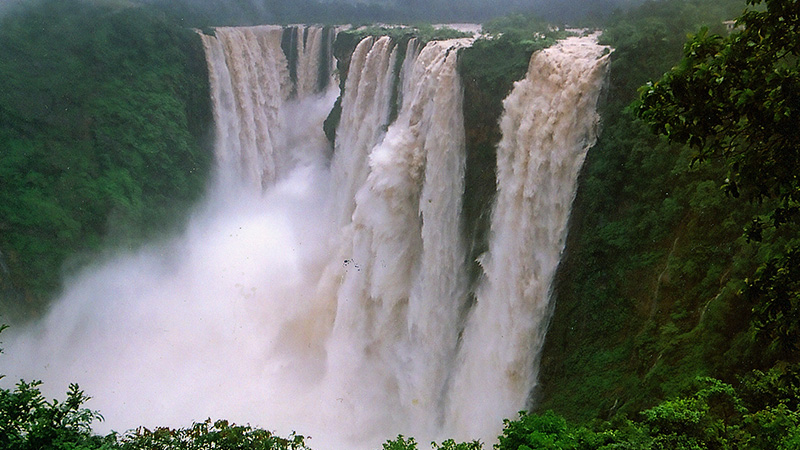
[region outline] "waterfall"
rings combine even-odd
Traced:
[[[221,175],[230,177],[229,182],[238,181],[266,186],[271,185],[276,179],[283,162],[275,149],[284,146],[281,141],[284,119],[281,114],[283,105],[290,92],[286,58],[280,47],[283,31],[281,27],[270,26],[257,28],[221,28],[216,30],[215,37],[202,35],[208,57],[211,88],[217,132],[216,150]]]
[[[332,58],[333,31],[324,27],[262,27],[216,28],[213,35],[201,35],[207,58],[215,123],[217,167],[213,185],[182,235],[151,244],[133,253],[112,256],[67,282],[65,292],[42,321],[7,340],[8,377],[42,378],[54,397],[70,382],[78,382],[107,420],[104,427],[121,431],[134,426],[182,426],[211,417],[312,436],[310,446],[323,450],[380,448],[381,442],[402,433],[424,442],[452,437],[493,441],[506,418],[515,417],[535,384],[537,359],[549,315],[552,280],[564,245],[568,217],[580,165],[594,141],[598,120],[595,108],[607,61],[594,37],[570,38],[532,57],[528,74],[505,101],[498,152],[497,193],[492,216],[489,249],[480,261],[484,271],[476,292],[469,292],[462,218],[465,164],[463,91],[457,71],[458,50],[471,40],[436,41],[424,45],[412,38],[402,49],[388,37],[362,39],[353,52],[343,92],[339,93]],[[341,93],[341,116],[333,149],[323,134],[322,123]]]
[[[488,251],[480,262],[485,272],[476,293],[477,301],[466,326],[453,389],[449,416],[457,433],[467,438],[476,434],[486,439],[497,433],[490,419],[514,418],[517,412],[526,408],[526,400],[536,380],[536,371],[550,313],[550,300],[554,276],[565,244],[568,218],[577,187],[577,176],[587,151],[595,142],[599,119],[596,108],[608,61],[607,48],[596,44],[597,36],[569,38],[532,56],[526,78],[517,82],[504,104],[500,125],[502,137],[497,150],[497,193],[492,216]],[[484,423],[490,428],[480,430]]]
[[[389,37],[363,39],[357,46],[352,56],[342,100],[342,114],[336,136],[337,146],[336,157],[332,164],[332,174],[337,190],[337,201],[334,208],[338,217],[338,224],[343,225],[349,222],[355,205],[355,196],[357,188],[366,180],[368,168],[367,161],[369,152],[381,139],[388,124],[391,106],[391,88],[393,79],[396,51]]]
[[[261,185],[265,190],[297,163],[298,155],[285,151],[291,146],[286,121],[287,103],[290,97],[307,98],[329,86],[332,71],[330,53],[331,41],[324,39],[325,29],[318,27],[294,27],[285,29],[279,26],[261,26],[236,28],[215,28],[215,36],[201,35],[207,56],[217,140],[215,145],[220,176],[224,178],[226,184],[244,184]],[[288,36],[291,48],[289,61],[282,47]]]
[[[456,71],[458,41],[432,42],[418,52],[415,40],[410,42],[398,77],[403,80],[402,102],[397,118],[383,134],[368,126],[362,134],[347,130],[337,136],[337,147],[333,162],[335,190],[355,190],[349,221],[340,230],[339,252],[331,271],[339,281],[334,294],[338,300],[329,349],[329,363],[335,380],[330,392],[348,392],[348,401],[363,401],[365,393],[371,404],[367,414],[351,411],[357,430],[412,429],[429,436],[438,425],[445,388],[458,337],[457,317],[465,301],[464,247],[459,233],[465,157],[461,86]],[[393,53],[384,37],[373,44],[371,51],[362,58],[358,51],[370,44],[368,39],[358,46],[347,82],[358,90],[358,96],[344,98],[342,116],[359,124],[373,119],[374,110],[380,108],[380,120],[386,120],[386,95],[360,95],[378,80],[391,88],[386,79],[387,61]],[[349,170],[355,157],[364,167]],[[376,50],[375,65],[365,64]],[[334,172],[341,167],[344,174]]]

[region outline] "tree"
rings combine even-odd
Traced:
[[[452,439],[448,439],[439,444],[435,442],[431,442],[431,448],[434,450],[483,450],[483,445],[480,441],[458,442]],[[418,449],[416,440],[412,437],[406,438],[402,435],[398,435],[396,439],[392,440],[387,440],[382,446],[382,450],[416,450]]]
[[[766,231],[782,230],[800,224],[800,128],[800,5],[797,0],[748,0],[750,7],[735,21],[736,29],[729,36],[714,35],[703,29],[685,44],[683,61],[657,81],[649,83],[642,89],[638,115],[650,124],[656,133],[665,135],[670,141],[687,144],[695,150],[694,161],[721,160],[728,166],[723,189],[734,197],[743,196],[755,202],[767,202],[770,206],[767,216],[754,218],[747,230],[748,238],[761,241]],[[798,320],[800,311],[799,284],[793,274],[800,274],[800,258],[794,257],[799,244],[790,242],[784,254],[776,257],[759,270],[754,279],[748,281],[747,298],[754,302],[754,327],[759,334],[777,341],[788,355],[800,348]]]
[[[0,302],[21,307],[21,314],[36,313],[59,288],[62,274],[86,263],[88,256],[105,245],[137,245],[150,236],[162,236],[165,230],[185,220],[185,210],[203,191],[213,157],[207,135],[212,120],[207,71],[201,39],[193,30],[172,22],[148,8],[136,8],[130,1],[42,0],[0,16],[0,251],[9,270],[0,277]]]
[[[233,424],[225,420],[212,421],[209,419],[203,422],[193,424],[190,428],[174,429],[161,427],[151,430],[141,427],[118,440],[116,449],[125,450],[171,450],[175,449],[188,450],[235,450],[239,449],[262,450],[309,450],[305,443],[305,437],[294,433],[285,438],[266,430]]]
[[[726,37],[709,34],[706,28],[689,39],[684,48],[684,57],[680,64],[655,83],[648,83],[642,90],[639,116],[648,121],[656,132],[667,136],[671,141],[687,143],[697,150],[696,159],[700,161],[722,157],[728,162],[729,172],[725,187],[734,197],[743,194],[754,199],[776,198],[782,202],[772,215],[775,224],[785,223],[797,214],[800,197],[800,180],[796,176],[796,170],[800,164],[800,98],[800,6],[796,0],[766,0],[766,11],[747,10],[736,21],[737,31]],[[749,0],[750,5],[759,5],[763,0]]]
[[[93,434],[91,430],[92,421],[103,419],[97,412],[82,407],[89,398],[75,384],[71,384],[65,401],[61,403],[56,400],[47,401],[39,390],[40,381],[29,383],[20,381],[14,390],[0,389],[0,448],[12,450],[76,449],[86,450],[100,448],[104,439]]]

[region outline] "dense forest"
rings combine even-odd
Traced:
[[[697,377],[714,376],[733,384],[753,368],[791,373],[797,360],[795,303],[789,288],[782,293],[787,304],[763,310],[770,294],[756,292],[768,271],[792,271],[789,263],[776,268],[774,258],[791,253],[798,232],[791,219],[770,228],[770,212],[792,207],[793,200],[765,192],[752,193],[762,180],[745,180],[737,171],[772,171],[767,160],[744,161],[728,150],[711,154],[702,150],[725,134],[708,125],[703,138],[703,120],[715,121],[709,110],[682,117],[674,99],[651,107],[652,93],[637,103],[637,88],[671,70],[670,75],[646,88],[671,86],[686,102],[733,111],[738,107],[755,109],[761,100],[735,98],[736,92],[713,92],[714,100],[702,96],[727,77],[735,78],[732,68],[711,70],[709,60],[732,51],[706,47],[699,56],[697,46],[712,40],[718,46],[759,39],[742,30],[727,36],[721,17],[737,17],[738,2],[659,2],[644,5],[609,22],[604,38],[615,50],[607,103],[603,110],[604,129],[596,147],[588,155],[574,211],[571,236],[556,289],[556,308],[544,354],[540,392],[541,408],[552,408],[575,420],[604,419],[634,412],[654,404],[654,400],[673,397],[691,388]],[[768,2],[769,12],[757,19],[759,32],[792,37],[790,22],[798,17],[796,2]],[[763,65],[773,64],[772,70],[798,71],[796,59],[770,59],[765,53]],[[652,119],[659,107],[669,117],[695,127],[691,136],[674,122],[665,126]],[[782,105],[764,100],[771,116],[782,116]],[[790,128],[777,124],[774,139],[783,139]],[[737,88],[767,90],[763,80]],[[758,67],[742,53],[740,66]],[[673,132],[669,140],[658,137],[652,130]],[[798,50],[787,46],[780,51],[792,56]],[[750,126],[756,130],[769,125],[755,121]],[[697,33],[690,43],[685,45],[687,33]],[[793,168],[791,152],[783,162]],[[792,336],[789,340],[777,338],[783,331]],[[753,224],[764,233],[755,237]],[[740,192],[733,192],[737,178]]]
[[[58,291],[64,270],[86,263],[88,255],[108,246],[133,245],[180,222],[177,218],[202,193],[211,163],[209,131],[211,117],[207,75],[202,46],[193,31],[179,27],[161,15],[121,4],[47,1],[38,6],[0,17],[0,140],[3,154],[0,163],[0,291],[6,301],[1,302],[7,314],[24,314],[41,309],[47,297]]]
[[[602,22],[603,42],[613,48],[611,73],[602,109],[602,133],[582,169],[566,250],[555,286],[555,305],[541,364],[540,382],[531,397],[532,410],[507,420],[496,449],[670,449],[799,448],[800,418],[798,191],[800,72],[798,68],[800,7],[795,0],[752,1],[747,14],[742,0],[661,0],[614,12]],[[213,16],[209,9],[134,6],[144,2],[42,2],[36,7],[0,16],[0,302],[6,315],[17,309],[36,312],[57,291],[64,272],[82,265],[104,248],[133,245],[179,224],[203,190],[211,166],[209,97],[205,64],[198,36],[183,25],[206,26]],[[102,414],[84,408],[88,397],[74,385],[63,402],[45,399],[35,383],[20,382],[15,389],[0,389],[0,447],[12,449],[198,449],[215,448],[304,449],[310,445],[302,435],[278,436],[265,430],[211,420],[183,429],[134,430],[122,435],[95,436],[90,427]],[[468,162],[465,206],[473,257],[484,250],[488,197],[483,187],[494,183],[491,171],[470,171],[471,167],[492,166],[499,133],[496,122],[513,81],[524,76],[530,54],[561,36],[529,16],[515,15],[488,22],[484,28],[495,36],[460,52],[459,69],[464,80]],[[382,445],[387,450],[426,448],[411,438],[400,436]],[[433,449],[482,449],[482,443],[444,441]],[[722,22],[739,18],[733,30]]]

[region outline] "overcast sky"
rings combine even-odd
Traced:
[[[601,16],[617,7],[638,3],[644,0],[90,0],[99,3],[144,3],[155,4],[173,14],[192,22],[194,26],[209,25],[227,25],[263,23],[334,21],[348,22],[391,21],[418,21],[439,22],[469,20],[478,21],[515,12],[532,13],[552,21],[578,21],[585,18]],[[31,4],[42,0],[0,0],[0,15],[18,4]]]
[[[419,20],[438,21],[461,18],[479,20],[515,12],[533,13],[551,20],[572,20],[605,13],[618,6],[639,2],[642,0],[138,0],[173,5],[177,2],[190,3],[196,8],[212,14],[229,14],[236,11],[243,11],[247,14],[258,13],[280,15],[296,14],[296,8],[307,8],[310,16],[314,15],[313,8],[305,6],[314,3],[320,3],[329,6],[333,4],[347,4],[346,11],[352,11],[355,16],[353,21],[375,18],[380,15],[376,7],[384,8],[387,20],[394,20],[404,16]]]

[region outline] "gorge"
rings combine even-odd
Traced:
[[[536,383],[538,362],[550,313],[554,275],[565,245],[568,219],[580,168],[598,133],[597,103],[606,78],[609,51],[592,35],[570,37],[532,56],[527,74],[504,101],[497,152],[496,192],[479,276],[470,276],[463,208],[466,163],[462,84],[457,67],[458,49],[471,46],[471,38],[424,42],[413,38],[401,44],[387,36],[364,37],[353,50],[341,93],[333,55],[334,28],[261,26],[217,29],[201,35],[207,59],[214,113],[216,167],[208,193],[181,235],[96,264],[67,282],[64,292],[40,322],[5,339],[10,379],[39,377],[58,392],[66,382],[76,382],[93,395],[109,429],[122,430],[138,425],[173,425],[215,416],[311,435],[317,448],[369,448],[400,433],[426,440],[445,438],[495,440],[504,419],[525,408]],[[341,115],[332,145],[322,125],[340,95]]]

